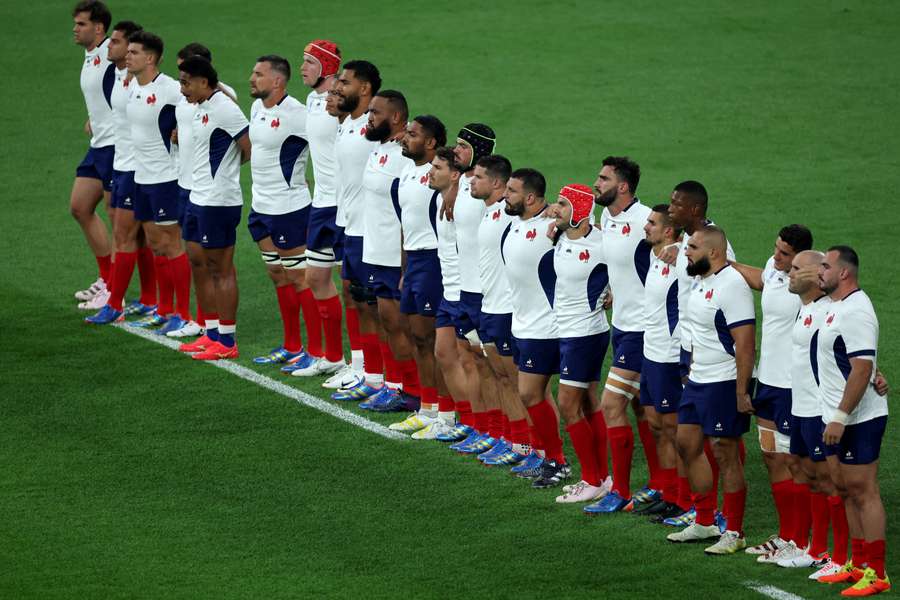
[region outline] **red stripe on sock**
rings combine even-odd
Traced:
[[[459,421],[460,423],[474,428],[475,423],[471,405],[471,402],[464,400],[457,400],[455,403],[455,407],[459,415]]]
[[[700,525],[708,526],[714,523],[715,510],[717,502],[717,498],[710,492],[704,493],[692,493],[692,502],[696,511],[696,522]]]
[[[454,412],[455,408],[455,403],[453,398],[449,395],[437,395],[438,408],[439,412]]]

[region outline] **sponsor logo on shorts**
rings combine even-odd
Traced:
[[[721,423],[722,422],[717,422],[715,426],[715,430],[718,431],[723,431],[723,427]]]
[[[820,446],[816,446],[814,449],[814,454],[818,455],[822,453]]]
[[[568,370],[567,366],[563,366],[562,370],[562,374],[568,374]]]
[[[670,406],[669,405],[669,400],[664,398],[661,402],[661,406],[666,407]]]
[[[165,215],[165,210],[161,208],[158,211],[158,215]]]
[[[525,363],[526,366],[529,367],[533,367],[533,363],[532,359],[528,358]]]
[[[427,310],[431,310],[431,306],[429,302],[426,302],[424,306],[424,309]]]
[[[789,429],[790,427],[789,422],[785,420],[783,423],[782,427],[785,429]]]
[[[618,362],[623,364],[626,362],[626,358],[624,354],[619,357]]]
[[[282,234],[280,237],[279,235],[279,242],[285,243],[285,238]]]
[[[848,450],[845,454],[844,458],[847,459],[852,459],[853,457],[853,456],[852,452]]]
[[[201,242],[208,242],[208,240],[207,235],[203,235],[201,239]]]

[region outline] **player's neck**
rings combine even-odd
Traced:
[[[629,206],[635,202],[635,196],[630,194],[617,197],[615,201],[607,207],[611,216],[615,216],[619,214],[629,207]]]
[[[815,286],[812,286],[808,291],[800,295],[800,298],[803,305],[807,305],[814,302],[826,294]]]
[[[427,163],[430,164],[435,155],[426,153],[421,159],[414,161],[416,166],[421,166]]]
[[[325,92],[333,86],[334,77],[335,76],[331,75],[320,79],[319,84],[313,88],[315,92],[320,94]]]
[[[354,120],[357,119],[364,114],[368,112],[368,108],[371,98],[366,98],[366,102],[363,102],[363,98],[361,98],[357,106],[350,114],[350,118]]]
[[[684,230],[688,235],[692,235],[696,230],[706,225],[708,221],[704,215],[703,217],[696,219],[689,224],[685,225]]]
[[[709,271],[705,274],[700,277],[703,279],[705,279],[718,273],[728,265],[727,261],[722,260],[720,261],[710,261],[710,267]]]
[[[588,235],[591,230],[593,226],[587,221],[583,221],[585,222],[580,223],[578,227],[571,227],[565,230],[565,235],[568,239],[572,240],[576,240],[584,237]]]
[[[654,256],[658,257],[663,250],[665,248],[677,242],[676,240],[670,239],[664,239],[657,244],[653,244],[651,248]]]
[[[98,34],[88,47],[86,47],[86,51],[90,52],[97,48],[106,38],[105,32],[104,34]]]
[[[504,199],[504,194],[503,190],[501,190],[491,194],[485,201],[486,207],[489,207],[499,202]]]
[[[121,70],[125,68],[125,60],[124,58],[118,61],[114,61],[115,68],[118,70]],[[127,78],[130,78],[130,74],[129,74]]]
[[[146,85],[155,79],[159,75],[159,71],[157,67],[153,66],[145,69],[139,74],[135,76],[140,86]]]
[[[523,221],[528,220],[534,217],[543,211],[547,207],[546,201],[539,202],[541,203],[536,203],[530,207],[526,207],[525,211],[520,217]]]
[[[282,89],[277,91],[270,94],[267,98],[263,99],[263,104],[265,108],[271,108],[276,105],[280,103],[287,95],[286,91]]]
[[[849,279],[840,282],[838,286],[830,295],[831,299],[835,301],[840,301],[844,299],[853,292],[859,289],[858,281]]]

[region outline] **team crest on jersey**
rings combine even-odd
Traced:
[[[367,130],[365,126],[360,129],[360,135],[365,136]],[[353,133],[352,129],[351,128],[350,133]]]
[[[621,231],[622,231],[622,234],[627,236],[630,235],[631,229],[630,224],[626,223],[623,227]]]
[[[95,56],[93,60],[93,64],[95,67],[100,65],[101,64],[101,60],[99,56]]]
[[[707,291],[704,296],[707,301],[711,300],[713,295],[713,291],[715,291],[711,289]]]
[[[831,313],[826,320],[826,324],[829,325],[831,325],[834,319],[834,313]]]
[[[537,230],[535,229],[531,229],[533,230],[528,231],[525,236],[526,240],[531,241],[532,241],[536,238],[537,234]]]
[[[127,79],[123,79],[123,86],[124,88],[128,88],[130,83],[130,80],[126,78]]]
[[[810,327],[812,323],[813,320],[811,315],[806,315],[808,316],[804,319],[803,324],[806,327]]]
[[[668,276],[670,272],[670,268],[668,264],[666,264],[663,269],[662,268],[661,274],[664,278]]]
[[[385,165],[388,159],[388,156],[385,154],[379,158],[379,165]]]
[[[428,177],[427,174],[423,174],[419,180],[420,184],[425,185],[427,184]]]
[[[208,114],[204,114],[201,119],[202,124],[205,125],[208,123],[209,119]]]
[[[153,105],[155,104],[157,99],[155,94],[152,94],[146,98],[146,103],[149,105]]]
[[[583,262],[587,262],[590,258],[590,254],[588,250],[589,249],[585,249],[580,252],[578,256],[579,260]]]
[[[492,220],[496,221],[499,220],[500,216],[500,211],[498,208],[492,215]]]
[[[270,128],[277,129],[280,125],[280,119],[276,118],[277,119],[273,119],[270,123]]]

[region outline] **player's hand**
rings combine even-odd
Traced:
[[[845,426],[837,422],[831,422],[826,425],[823,435],[823,442],[827,445],[834,445],[839,443],[844,433]]]
[[[88,121],[87,119],[84,126],[84,131],[86,135],[91,136],[92,136],[92,130],[89,119]]]
[[[674,265],[677,260],[679,249],[679,244],[675,243],[664,247],[660,253],[658,258],[665,263],[670,265]]]
[[[402,274],[398,282],[398,290],[402,290],[403,288],[403,282],[404,278]]]
[[[551,222],[547,228],[546,235],[550,240],[555,240],[557,233],[557,229],[555,223]]]
[[[819,281],[819,265],[810,265],[797,269],[794,273],[794,278],[797,283],[801,283],[812,284],[818,287]]]
[[[171,137],[171,142],[175,144],[178,144],[178,131],[176,127],[172,132]]]
[[[446,220],[452,222],[454,219],[453,215],[453,211],[455,203],[455,198],[451,200],[445,199],[441,206],[440,215],[442,219],[446,218]]]
[[[607,286],[607,288],[601,295],[602,302],[602,306],[604,310],[610,310],[613,305],[613,295],[611,290]]]
[[[754,411],[749,392],[737,393],[737,409],[739,413],[746,414],[753,414]]]
[[[890,390],[889,385],[885,377],[880,371],[876,371],[876,374],[874,379],[873,386],[876,392],[881,396],[886,396]]]

